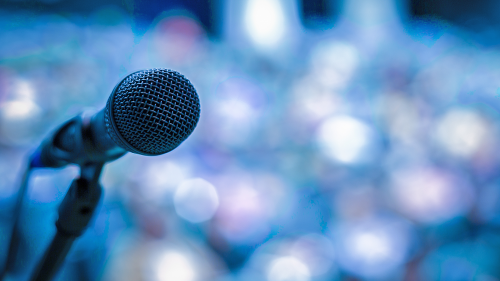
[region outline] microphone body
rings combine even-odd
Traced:
[[[69,120],[44,141],[31,157],[31,168],[57,168],[72,164],[83,165],[91,163],[102,163],[115,160],[128,152],[150,156],[160,155],[172,150],[182,143],[193,131],[200,117],[200,105],[198,95],[189,80],[179,73],[168,69],[153,69],[135,72],[129,75],[116,85],[109,98],[105,108],[92,116],[79,115]]]

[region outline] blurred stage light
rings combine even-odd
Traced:
[[[474,200],[474,193],[471,186],[467,183],[466,179],[442,170],[424,167],[415,168],[406,168],[393,171],[391,178],[391,183],[390,192],[394,199],[397,208],[410,218],[426,223],[440,223],[458,216],[465,214],[471,206]]]
[[[307,281],[311,280],[310,273],[308,268],[303,262],[296,258],[292,256],[287,256],[278,258],[272,261],[270,267],[269,267],[267,276],[269,281]]]
[[[247,0],[247,2],[244,19],[246,30],[250,38],[258,47],[267,48],[277,47],[285,35],[286,31],[286,23],[285,16],[282,5],[284,4],[279,0]]]
[[[364,162],[370,158],[372,152],[374,139],[374,133],[369,126],[358,120],[352,117],[339,115],[340,116],[333,116],[327,119],[322,123],[317,131],[316,137],[319,148],[327,157],[345,164],[355,164]]]
[[[410,247],[410,227],[408,223],[396,218],[386,218],[382,219],[372,218],[361,221],[354,221],[341,223],[334,228],[334,240],[337,253],[337,260],[341,268],[355,275],[366,278],[386,278],[395,274],[408,258]]]
[[[296,1],[301,9],[300,9],[299,13],[302,23],[306,28],[316,30],[325,30],[332,29],[337,19],[338,15],[340,11],[340,1],[334,0],[299,0],[301,1]]]
[[[4,102],[0,106],[0,135],[3,142],[9,145],[23,145],[32,142],[39,132],[36,128],[40,121],[42,116],[43,110],[35,101],[35,91],[33,86],[28,81],[22,80],[17,80],[13,86],[13,91],[9,97],[10,99]]]
[[[25,80],[18,80],[15,84],[15,89],[12,97],[18,100],[33,100],[35,97],[35,91],[33,85],[29,82]]]
[[[378,236],[374,233],[367,232],[365,233],[359,233],[352,237],[353,246],[353,250],[356,255],[363,255],[368,261],[375,260],[386,257],[390,253],[390,248],[389,241],[387,241],[387,237],[382,236]]]
[[[211,219],[217,210],[219,204],[219,200],[217,192],[214,186],[205,180],[197,177],[196,179],[192,179],[182,182],[176,191],[174,197],[174,203],[177,214],[187,220],[193,223],[199,223]]]
[[[10,101],[3,104],[2,109],[2,117],[10,121],[17,121],[29,119],[33,118],[39,115],[41,110],[37,104],[30,100],[13,100],[15,101]]]
[[[163,254],[159,259],[157,265],[157,273],[158,281],[196,281],[196,273],[194,267],[192,263],[187,257],[182,254],[174,251],[170,251]]]
[[[435,138],[438,143],[444,150],[453,155],[460,157],[468,158],[471,157],[484,147],[485,142],[492,137],[491,133],[493,129],[484,118],[474,111],[463,109],[452,109],[445,114],[437,123],[435,131]]]

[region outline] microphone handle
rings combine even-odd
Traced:
[[[104,109],[93,116],[89,116],[79,115],[67,121],[60,127],[48,138],[41,144],[32,157],[31,166],[37,168],[58,168],[70,164],[85,165],[89,163],[105,162],[114,160],[124,155],[127,151],[117,145],[110,137],[106,129],[104,119]]]

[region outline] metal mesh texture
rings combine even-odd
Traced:
[[[171,151],[183,142],[193,131],[200,117],[200,102],[195,89],[188,79],[176,71],[165,69],[152,69],[136,72],[126,77],[117,87],[107,102],[105,113],[105,121],[107,130],[112,139],[121,147],[132,152],[147,155],[159,155]]]

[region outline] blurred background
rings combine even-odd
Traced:
[[[17,188],[28,156],[44,137],[73,115],[101,110],[117,82],[133,71],[157,67],[175,69],[190,79],[200,95],[202,116],[193,134],[176,150],[156,158],[129,154],[105,166],[102,181],[105,193],[92,225],[75,244],[56,280],[191,281],[254,281],[399,280],[500,281],[500,154],[496,150],[500,142],[500,2],[493,0],[249,0],[148,0],[0,0],[0,263],[6,258]],[[62,169],[36,170],[32,175],[21,219],[23,237],[16,270],[5,280],[26,280],[54,234],[58,206],[79,170],[75,166]]]

